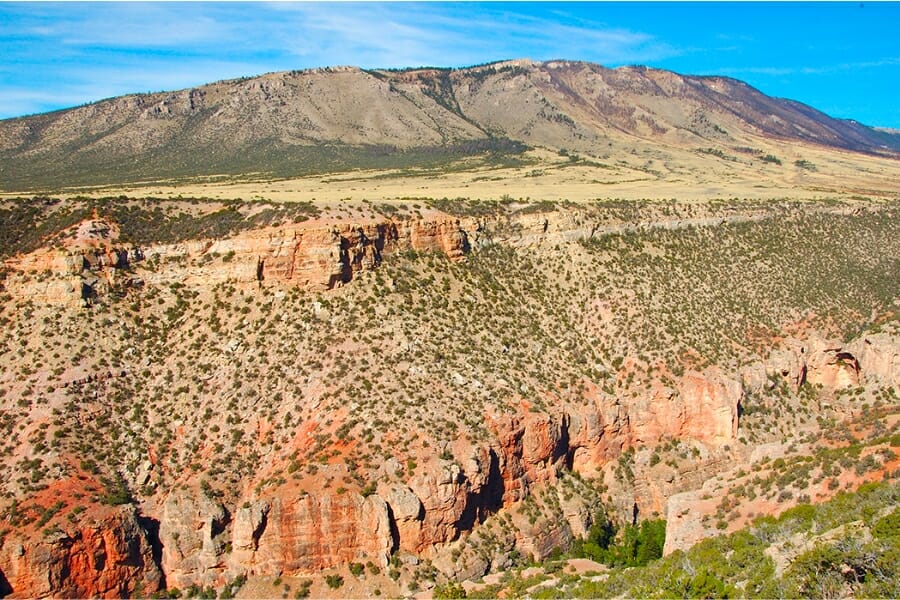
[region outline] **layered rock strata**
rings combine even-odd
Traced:
[[[286,284],[312,290],[327,290],[348,282],[359,272],[376,268],[388,253],[406,250],[443,253],[454,260],[461,259],[470,249],[468,235],[458,219],[445,216],[430,220],[376,221],[363,224],[315,222],[252,230],[230,238],[141,247],[119,243],[115,227],[102,221],[88,221],[92,235],[79,237],[77,242],[64,247],[44,249],[6,261],[8,276],[5,287],[13,296],[51,305],[77,307],[104,295],[131,287],[178,284],[210,286],[225,282],[243,285]]]
[[[42,536],[38,534],[28,537],[9,535],[0,548],[0,595],[10,594],[14,597],[33,597],[118,598],[148,595],[160,589],[163,579],[154,552],[151,537],[132,507],[122,507],[102,517]]]
[[[626,406],[613,397],[600,393],[585,407],[548,414],[531,412],[524,405],[521,411],[487,416],[492,440],[485,445],[455,447],[453,460],[440,460],[402,485],[383,486],[367,498],[355,492],[315,491],[252,495],[239,500],[238,507],[227,508],[201,492],[173,491],[165,502],[159,525],[163,548],[163,566],[168,582],[180,585],[220,583],[240,573],[300,575],[351,561],[371,560],[384,565],[392,551],[440,559],[443,549],[490,516],[517,505],[536,490],[552,486],[565,470],[594,475],[626,447],[679,437],[719,446],[735,437],[743,387],[714,368],[704,372],[687,372],[674,388],[644,404]],[[540,529],[523,525],[514,545],[540,559],[586,530],[593,515],[576,501],[566,511],[566,518],[551,528]]]

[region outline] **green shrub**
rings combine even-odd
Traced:
[[[612,566],[642,566],[661,557],[665,541],[666,524],[664,520],[645,520],[638,526],[628,525],[618,532],[613,524],[607,518],[599,516],[585,538],[573,547],[573,553]]]
[[[433,597],[436,599],[461,599],[467,597],[466,591],[460,583],[456,582],[448,582],[448,583],[436,586],[433,592]]]

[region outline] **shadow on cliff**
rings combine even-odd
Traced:
[[[391,546],[389,551],[389,555],[393,555],[399,550],[400,544],[400,533],[392,508],[389,503],[386,503],[388,521],[390,530],[391,540]]]
[[[489,456],[490,463],[488,473],[487,482],[480,492],[476,494],[470,493],[464,510],[457,523],[457,531],[471,531],[476,523],[481,523],[489,516],[496,513],[502,508],[505,489],[504,481],[499,465],[499,458],[495,451],[491,448]]]
[[[140,526],[144,531],[148,542],[151,548],[152,558],[159,571],[160,575],[159,585],[161,590],[167,589],[166,580],[166,575],[162,567],[162,556],[163,546],[159,534],[160,524],[159,520],[146,516],[138,515],[137,519]],[[0,581],[0,587],[2,587],[2,581]]]
[[[0,571],[0,598],[5,597],[13,592],[12,588],[2,571]]]

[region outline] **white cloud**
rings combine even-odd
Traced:
[[[62,14],[51,24],[36,25],[30,29],[35,35],[51,38],[58,43],[73,46],[140,49],[176,47],[226,39],[235,33],[230,23],[203,14],[203,5],[171,3],[140,3],[122,2],[105,4],[77,9],[61,6]]]
[[[679,53],[651,35],[572,17],[560,9],[541,17],[520,14],[502,4],[474,5],[434,3],[127,3],[14,5],[15,33],[0,32],[0,51],[6,58],[0,66],[0,87],[19,89],[17,99],[3,100],[0,115],[10,115],[71,105],[119,94],[186,87],[223,79],[278,70],[346,64],[368,67],[463,66],[500,59],[524,57],[536,59],[575,58],[610,65],[649,62]],[[35,90],[31,106],[26,101],[28,86]],[[57,103],[47,100],[50,85]]]
[[[731,67],[718,69],[713,72],[728,75],[737,75],[756,74],[774,76],[801,75],[817,75],[835,73],[854,70],[877,68],[900,65],[900,57],[891,57],[877,60],[839,63],[814,67]]]
[[[454,7],[461,15],[441,4],[353,4],[351,9],[345,4],[286,4],[276,3],[268,6],[286,15],[285,20],[303,35],[285,40],[290,51],[305,58],[318,58],[318,64],[351,63],[366,66],[416,66],[424,64],[454,66],[476,63],[499,58],[514,58],[526,56],[537,59],[556,58],[578,58],[613,64],[654,60],[679,53],[675,49],[648,34],[577,20],[572,23],[518,14],[506,10],[503,4],[490,5],[490,10],[467,13],[465,5]],[[556,17],[566,17],[557,11]]]

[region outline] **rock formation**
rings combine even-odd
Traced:
[[[468,236],[459,219],[443,216],[430,220],[372,221],[361,224],[334,222],[299,223],[248,231],[230,238],[143,247],[120,244],[115,226],[94,219],[82,223],[77,230],[100,231],[103,235],[81,236],[63,248],[44,249],[5,261],[9,273],[5,288],[14,296],[56,306],[79,307],[115,290],[145,285],[168,285],[174,283],[207,286],[228,282],[243,285],[284,284],[311,290],[326,290],[350,281],[357,272],[375,269],[386,254],[407,249],[424,252],[441,252],[455,260],[460,259],[470,250]]]
[[[350,492],[342,494],[316,496],[311,494],[300,497],[275,497],[270,502],[270,508],[253,531],[257,538],[249,547],[257,545],[248,563],[237,565],[241,570],[262,574],[282,573],[286,574],[307,573],[338,564],[365,559],[386,566],[393,543],[387,505],[380,497],[374,495],[366,497]],[[235,539],[235,544],[244,543],[245,537]]]
[[[884,385],[891,386],[896,390],[900,387],[900,350],[894,337],[887,333],[876,333],[859,337],[847,345],[846,349],[854,358],[855,362],[850,364],[858,365],[856,369],[860,379],[880,382]]]
[[[674,389],[658,385],[654,386],[653,394],[640,400],[629,408],[635,443],[649,444],[667,437],[677,439],[692,439],[714,444],[726,443],[737,435],[739,406],[743,392],[742,383],[728,377],[716,366],[703,373],[689,372],[682,376]]]
[[[42,597],[46,596],[116,598],[147,595],[160,589],[162,578],[148,535],[132,507],[122,507],[101,518],[46,535],[21,536],[14,534],[8,535],[0,548],[0,581],[5,580],[14,597]]]
[[[398,433],[381,424],[378,455],[366,456],[361,478],[347,477],[358,455],[344,453],[349,445],[369,443],[361,429],[377,419],[387,402],[374,394],[369,414],[356,402],[368,380],[345,401],[320,407],[324,395],[347,383],[322,381],[326,368],[308,366],[312,352],[301,345],[316,325],[343,326],[336,316],[360,306],[347,287],[330,295],[349,304],[303,298],[304,321],[283,310],[274,316],[266,340],[282,341],[289,321],[294,339],[271,365],[238,348],[265,349],[235,332],[195,340],[197,352],[226,347],[195,379],[186,413],[166,425],[175,437],[159,443],[172,453],[196,444],[179,462],[158,459],[156,442],[129,449],[129,483],[140,496],[146,522],[128,508],[51,533],[17,531],[0,541],[0,588],[18,595],[122,596],[153,592],[157,587],[220,586],[239,575],[306,575],[354,561],[385,565],[395,551],[412,561],[428,557],[445,572],[474,577],[509,564],[511,550],[540,559],[586,532],[603,501],[647,515],[668,509],[671,530],[667,550],[682,548],[708,532],[688,518],[697,497],[677,494],[698,487],[747,449],[738,439],[742,405],[776,391],[821,388],[830,394],[871,381],[896,387],[900,353],[892,336],[877,332],[846,344],[816,337],[785,340],[764,359],[742,367],[740,375],[715,366],[701,370],[640,367],[630,354],[614,372],[596,357],[565,387],[497,384],[468,429],[435,426],[429,434],[395,452]],[[503,242],[527,250],[589,237],[601,227],[643,228],[641,223],[581,222],[580,217],[533,214],[466,219],[430,214],[422,219],[374,219],[353,225],[324,219],[249,231],[223,239],[139,247],[119,242],[116,227],[95,218],[78,225],[73,243],[7,260],[6,292],[14,298],[74,307],[99,301],[128,287],[205,290],[222,282],[238,288],[251,305],[256,287],[274,288],[279,301],[291,287],[320,291],[341,286],[403,251],[442,253],[456,261],[472,249]],[[54,398],[73,422],[84,426],[101,417],[111,389],[130,428],[144,428],[140,406],[128,404],[140,385],[156,386],[164,396],[177,379],[166,355],[176,346],[168,343],[183,332],[174,327],[159,333],[158,347],[134,360],[97,363],[65,372]],[[252,443],[228,449],[264,449],[266,455],[242,473],[243,481],[195,485],[198,462],[217,455],[221,421],[192,437],[184,435],[192,420],[203,428],[209,415],[240,395],[227,411],[233,439],[253,432]],[[409,332],[403,331],[345,344],[338,352],[352,353],[364,346],[407,348],[392,365],[422,374]],[[504,522],[496,547],[481,554],[465,544],[485,523]],[[251,369],[262,374],[304,372],[291,386],[241,387]],[[685,462],[669,469],[650,453],[673,442],[685,443]],[[593,479],[592,495],[565,492],[564,485]],[[40,397],[32,413],[47,420],[59,414]],[[639,477],[603,478],[619,467],[635,467]],[[274,430],[272,422],[284,422],[282,435],[275,444],[260,442]],[[24,435],[42,444],[41,423],[31,422]],[[415,397],[446,401],[436,386]],[[22,326],[11,339],[28,347],[28,329]],[[348,365],[350,375],[365,374],[367,362]],[[133,352],[130,328],[118,353]],[[455,282],[454,296],[465,295],[466,280]],[[454,385],[470,384],[464,376],[452,371]],[[496,352],[514,351],[515,343],[503,341]],[[305,474],[287,460],[314,465]],[[137,371],[146,369],[148,375],[125,386]],[[391,407],[406,416],[412,403]],[[236,384],[209,402],[230,379]],[[352,436],[335,432],[358,425]],[[541,502],[547,513],[528,510]],[[314,437],[327,454],[312,448]]]
[[[783,380],[794,392],[807,382],[830,390],[841,389],[857,385],[860,380],[861,363],[853,353],[866,354],[866,362],[872,361],[873,367],[883,362],[881,367],[868,370],[873,377],[888,373],[892,359],[880,356],[877,350],[871,350],[871,342],[855,342],[852,348],[843,349],[843,344],[835,340],[827,340],[815,335],[805,340],[787,338],[781,345],[770,352],[768,360],[763,363],[757,363],[744,368],[743,375],[744,382],[756,391],[762,390],[772,381]]]
[[[231,509],[199,492],[173,491],[163,504],[159,533],[163,548],[162,563],[168,585],[217,585],[238,574],[302,574],[352,561],[373,560],[384,566],[393,549],[421,556],[441,557],[440,550],[498,511],[511,508],[537,490],[552,486],[567,467],[593,474],[624,447],[637,443],[646,444],[677,436],[718,444],[734,437],[737,424],[741,385],[713,369],[705,373],[687,373],[669,394],[652,398],[654,403],[628,407],[600,399],[577,412],[550,414],[527,411],[490,417],[493,439],[488,445],[458,447],[459,460],[441,460],[408,481],[406,486],[391,486],[366,497],[352,492],[315,491],[250,497]],[[520,537],[512,544],[540,558],[584,532],[593,514],[577,500],[568,499],[565,520],[549,528],[520,523]]]
[[[207,585],[215,583],[225,569],[224,554],[226,540],[225,529],[231,518],[223,506],[201,493],[195,496],[177,489],[169,495],[164,504],[160,521],[159,534],[163,549],[161,566],[166,574],[168,584],[178,587],[192,584]]]
[[[749,391],[760,393],[780,378],[795,389],[805,384],[820,386],[829,394],[869,381],[897,390],[900,359],[897,338],[887,333],[877,333],[860,337],[847,344],[813,335],[804,340],[789,338],[779,347],[770,352],[768,360],[747,366],[744,370],[744,383]],[[701,516],[712,513],[718,500],[706,485],[699,488],[671,495],[666,504],[667,531],[664,553],[668,554],[677,550],[685,550],[706,537],[717,532],[711,525],[701,521]],[[760,448],[749,458],[751,462],[763,457],[771,457],[773,450],[778,453],[780,446],[774,448]],[[857,409],[851,396],[845,406],[833,407],[849,413]],[[835,490],[829,489],[826,493],[834,494]]]

